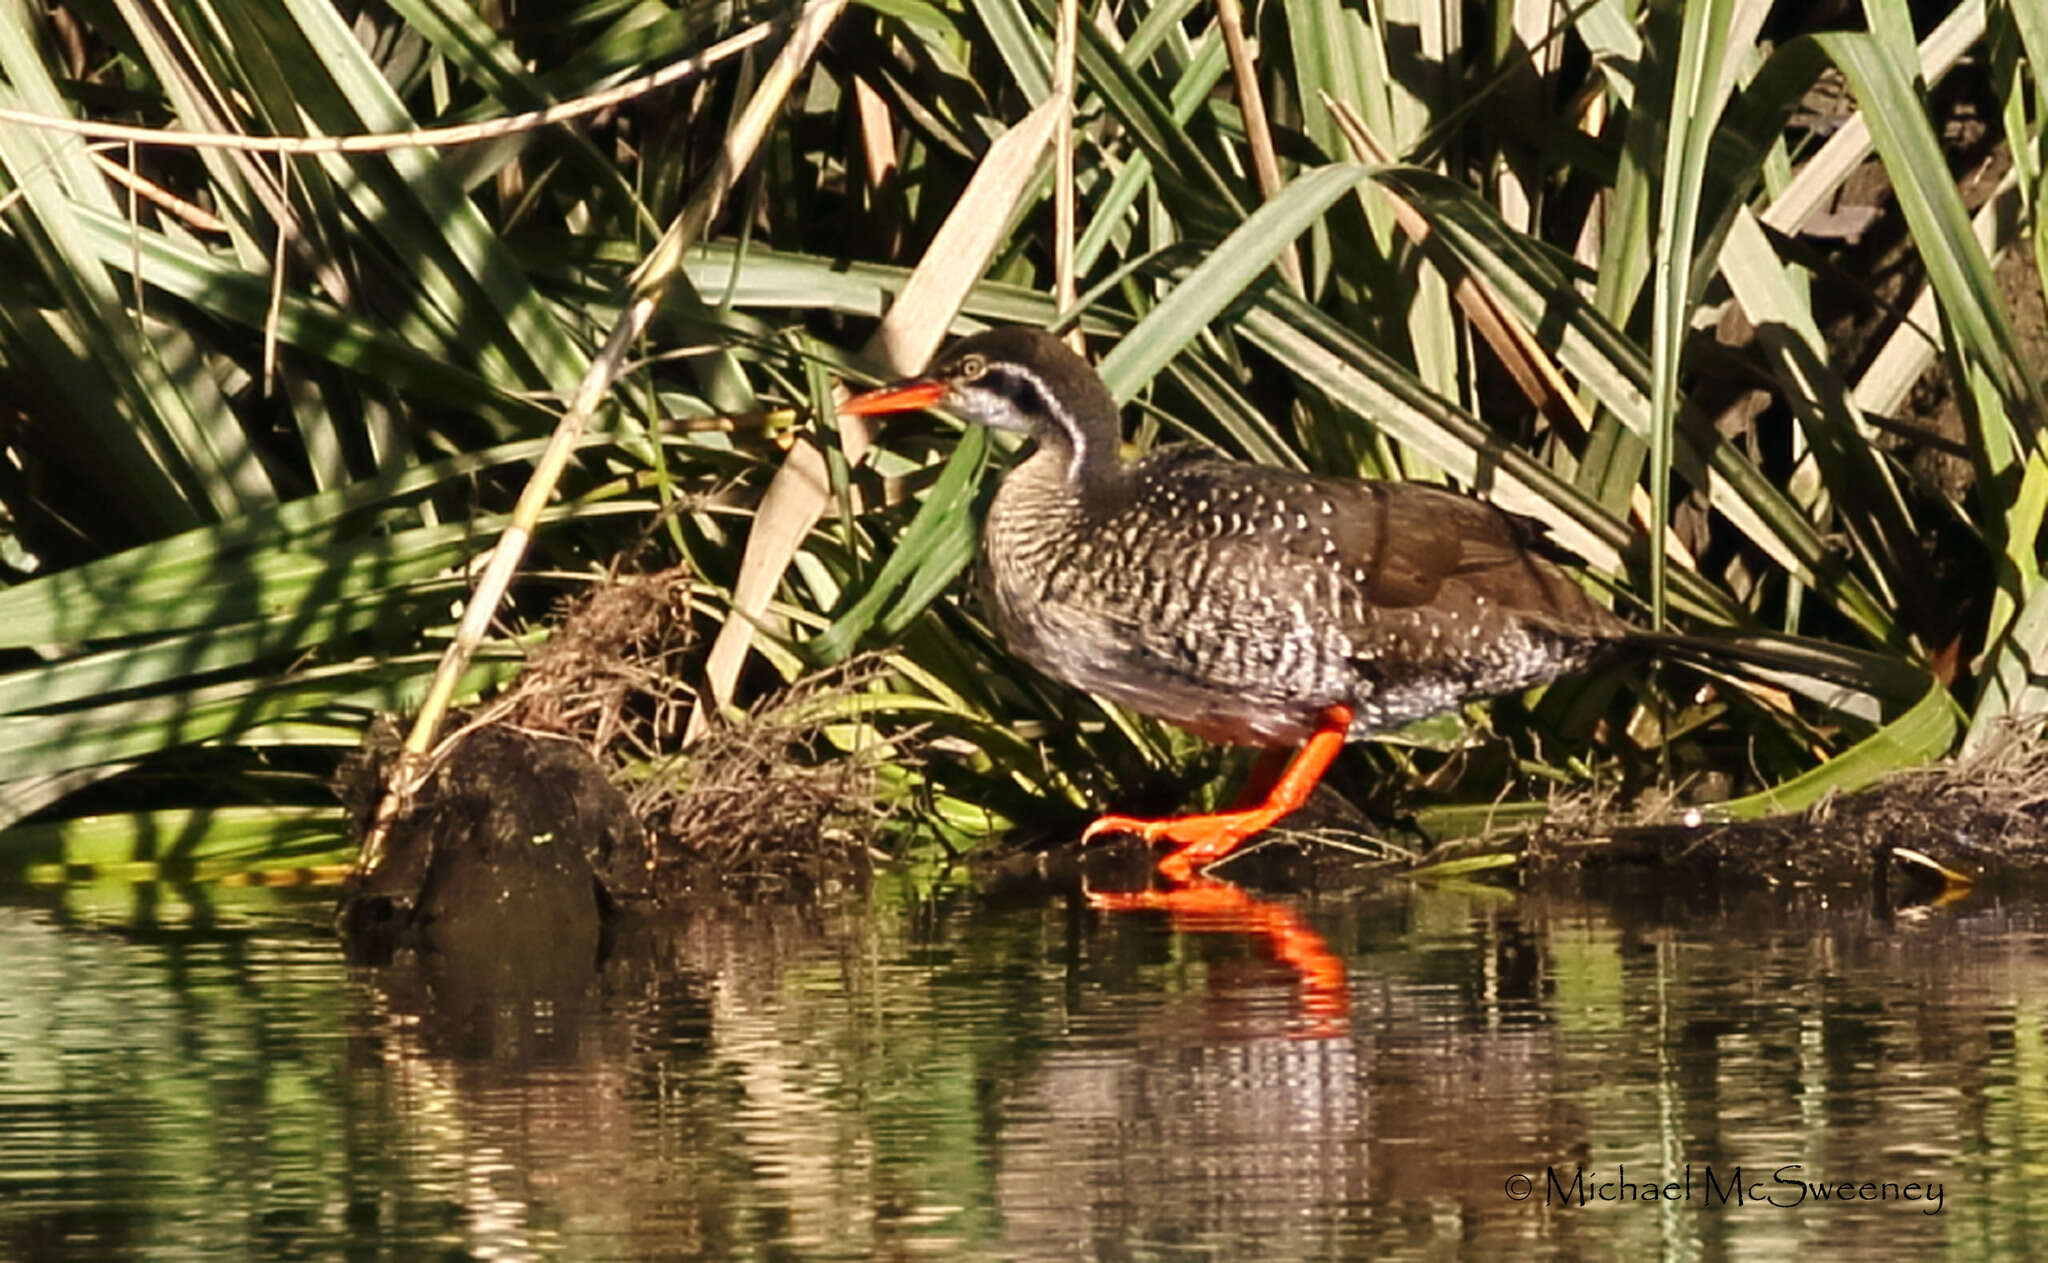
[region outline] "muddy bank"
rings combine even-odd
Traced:
[[[1368,821],[1333,793],[1321,791],[1309,807],[1211,869],[1209,874],[1264,893],[1339,893],[1390,881],[1468,879],[1555,890],[1622,881],[1639,889],[1660,885],[1677,892],[1720,889],[1730,893],[1799,889],[1863,892],[1896,904],[1935,898],[1969,884],[2048,887],[2048,743],[2037,733],[2018,735],[1969,760],[1900,773],[1865,791],[1830,798],[1807,810],[1748,820],[1714,820],[1710,810],[1564,802],[1541,827],[1431,845],[1400,822]],[[1130,891],[1152,881],[1149,852],[1139,844],[1122,840],[1086,851],[1071,843],[1033,847],[990,846],[967,861],[976,884],[999,899],[1040,898],[1081,887]]]
[[[1525,879],[1551,881],[1582,875],[1663,875],[1677,882],[1738,886],[1862,888],[1906,899],[1969,884],[2048,884],[2048,744],[2037,730],[2016,735],[1968,760],[1900,773],[1867,790],[1829,798],[1805,811],[1749,820],[1715,820],[1710,808],[1688,812],[1667,808],[1663,821],[1595,810],[1560,812],[1539,829],[1510,837],[1457,842],[1438,848],[1414,866],[1415,871],[1443,873],[1501,864]]]

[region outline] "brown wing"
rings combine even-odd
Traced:
[[[1361,591],[1367,607],[1391,611],[1439,605],[1525,617],[1598,635],[1625,632],[1627,626],[1591,599],[1565,572],[1538,552],[1537,524],[1469,495],[1429,484],[1367,481],[1232,464],[1223,477],[1257,498],[1291,553],[1308,561],[1327,561]]]
[[[1354,595],[1332,614],[1439,610],[1470,626],[1519,617],[1591,636],[1623,634],[1628,626],[1595,602],[1555,564],[1538,554],[1531,522],[1469,495],[1428,484],[1365,481],[1213,459],[1184,448],[1167,448],[1146,457],[1132,493],[1173,499],[1190,520],[1225,536],[1210,547],[1241,541],[1243,565],[1257,565],[1288,556],[1303,567],[1304,576],[1320,570],[1330,577],[1313,585],[1328,591],[1330,582]]]
[[[1447,582],[1478,583],[1494,571],[1517,569],[1529,556],[1524,538],[1515,521],[1489,505],[1462,494],[1426,485],[1318,479],[1318,490],[1338,502],[1331,530],[1339,558],[1356,574],[1362,571],[1365,599],[1378,609],[1413,608],[1439,600]]]

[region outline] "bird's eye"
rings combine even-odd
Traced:
[[[978,354],[971,354],[961,360],[957,370],[958,378],[963,381],[971,381],[980,377],[986,372],[987,364],[986,358]]]

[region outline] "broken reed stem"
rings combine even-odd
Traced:
[[[1075,247],[1077,214],[1074,160],[1074,118],[1079,12],[1079,0],[1061,0],[1057,37],[1054,94],[1061,104],[1055,130],[1054,151],[1055,168],[1054,297],[1055,311],[1069,314],[1077,302]],[[1078,354],[1085,354],[1085,338],[1077,322],[1065,335],[1066,343]]]
[[[429,769],[428,753],[464,674],[532,540],[534,528],[598,405],[606,398],[632,348],[644,334],[688,250],[702,234],[753,159],[768,128],[847,0],[813,0],[728,134],[714,170],[630,279],[631,298],[601,353],[590,366],[529,479],[467,605],[455,635],[441,659],[363,843],[357,871],[370,874],[382,863],[386,839],[401,807],[419,787]]]
[[[460,146],[541,128],[602,111],[666,86],[692,79],[768,40],[784,20],[776,19],[753,26],[702,52],[637,79],[542,109],[474,123],[394,133],[358,133],[323,136],[265,136],[146,127],[47,114],[0,106],[0,121],[96,139],[193,149],[217,149],[248,153],[313,154],[390,152],[398,149]],[[817,9],[834,4],[834,0],[812,0],[797,24],[806,23]]]
[[[1254,59],[1243,25],[1245,16],[1238,0],[1216,0],[1217,14],[1236,86],[1254,168],[1263,198],[1270,200],[1280,191],[1282,184],[1273,138]],[[1277,261],[1279,272],[1297,296],[1306,296],[1305,281],[1298,249],[1291,241],[1282,251]]]

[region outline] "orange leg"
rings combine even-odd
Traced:
[[[1284,747],[1268,747],[1261,750],[1240,788],[1233,802],[1233,809],[1245,808],[1262,801],[1270,794],[1290,762],[1288,750]]]
[[[1198,878],[1191,884],[1170,889],[1129,892],[1089,892],[1089,906],[1106,911],[1166,911],[1175,929],[1185,932],[1246,934],[1261,940],[1278,960],[1292,970],[1299,982],[1302,1007],[1310,1022],[1310,1035],[1341,1035],[1349,1009],[1348,975],[1343,960],[1329,949],[1322,937],[1284,906],[1259,899],[1228,883]]]
[[[1106,815],[1091,823],[1081,836],[1084,844],[1105,833],[1124,832],[1137,834],[1149,842],[1167,840],[1180,845],[1161,859],[1157,868],[1172,881],[1187,882],[1198,869],[1213,863],[1235,849],[1242,840],[1261,831],[1303,805],[1345,743],[1354,712],[1343,706],[1331,706],[1322,713],[1317,729],[1283,771],[1261,803],[1228,811],[1149,820],[1118,815]]]

